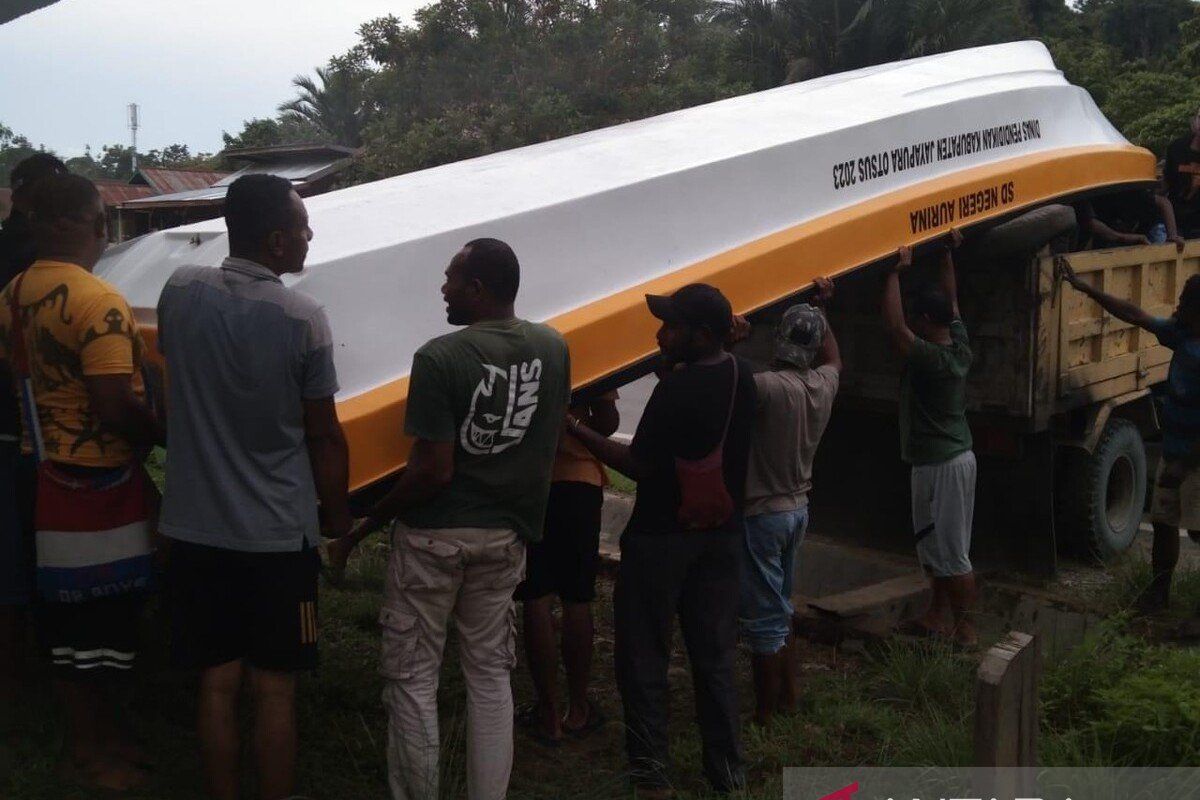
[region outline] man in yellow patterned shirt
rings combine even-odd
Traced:
[[[59,695],[68,713],[67,768],[86,784],[117,791],[134,787],[147,777],[136,764],[144,759],[122,736],[110,694],[110,677],[131,669],[136,656],[140,607],[150,572],[150,550],[146,508],[147,479],[136,453],[163,439],[157,419],[142,398],[140,370],[143,346],[129,305],[113,287],[90,273],[108,243],[104,208],[94,184],[78,175],[58,175],[39,181],[33,192],[30,219],[38,260],[6,286],[0,298],[0,355],[9,368],[29,376],[23,424],[23,444],[39,458],[37,525],[38,588],[43,600],[39,617],[40,637],[49,651]]]

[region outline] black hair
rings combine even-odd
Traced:
[[[954,320],[953,304],[941,288],[931,284],[923,287],[914,294],[912,301],[912,310],[915,315],[927,317],[934,324],[942,326],[949,326]]]
[[[499,302],[510,303],[514,301],[517,295],[520,281],[520,271],[518,259],[510,246],[501,240],[490,238],[480,238],[468,242],[464,248],[463,270],[468,277],[475,279]]]
[[[33,186],[30,198],[31,221],[35,235],[52,235],[66,223],[86,224],[95,220],[100,195],[93,182],[79,175],[67,174],[53,174],[41,177]]]
[[[243,252],[256,252],[262,247],[267,236],[273,232],[290,230],[293,224],[290,196],[293,190],[292,184],[283,177],[265,174],[250,174],[237,179],[230,185],[225,199],[224,214],[231,249]]]
[[[49,153],[39,152],[29,156],[17,163],[9,173],[9,183],[13,190],[17,191],[45,177],[68,174],[69,170],[60,159]]]

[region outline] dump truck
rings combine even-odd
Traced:
[[[1170,316],[1185,280],[1200,270],[1200,241],[1188,241],[1181,251],[1171,244],[1068,253],[1047,245],[1034,253],[1014,240],[1013,231],[1053,228],[1062,233],[1074,223],[1070,206],[1046,207],[980,237],[957,254],[961,311],[976,355],[967,388],[969,418],[979,462],[973,555],[980,566],[1051,576],[1062,554],[1107,560],[1130,546],[1142,522],[1156,442],[1160,435],[1154,388],[1165,381],[1171,353],[1150,334],[1117,320],[1061,279],[1064,262],[1093,286],[1136,303],[1154,316]],[[841,536],[850,531],[860,544],[912,551],[908,470],[898,457],[897,403],[901,364],[886,335],[879,311],[884,263],[840,277],[829,315],[846,364],[835,412],[814,464],[813,529]],[[928,263],[902,278],[906,288],[933,278],[934,263]]]

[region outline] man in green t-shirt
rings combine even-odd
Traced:
[[[977,589],[969,556],[975,497],[976,463],[965,408],[966,379],[972,360],[967,332],[959,314],[953,250],[963,241],[958,231],[953,231],[942,256],[937,284],[925,287],[912,298],[910,318],[906,320],[899,284],[899,272],[913,264],[911,247],[901,247],[896,265],[886,278],[882,307],[885,324],[894,345],[906,361],[900,390],[899,423],[902,458],[912,466],[912,514],[918,557],[931,579],[932,600],[924,616],[904,624],[906,632],[922,635],[951,636],[961,645],[974,646],[978,640],[970,617]]]
[[[569,354],[563,338],[550,327],[515,318],[513,306],[519,282],[519,263],[510,246],[492,238],[469,242],[450,262],[442,290],[450,324],[466,328],[429,341],[413,356],[404,431],[415,440],[405,472],[364,521],[332,548],[334,564],[341,562],[365,533],[396,517],[382,610],[384,699],[389,716],[388,766],[393,798],[438,798],[438,679],[449,619],[455,621],[468,695],[467,754],[468,795],[473,798],[503,798],[507,789],[513,753],[513,706],[509,674],[515,662],[513,591],[524,575],[526,543],[540,538],[555,454],[570,395]]]

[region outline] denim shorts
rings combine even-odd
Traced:
[[[742,639],[754,654],[774,654],[781,649],[792,629],[793,605],[791,599],[797,555],[808,523],[808,510],[807,506],[791,511],[767,513],[745,517],[745,557],[743,561],[740,595],[739,622]]]

